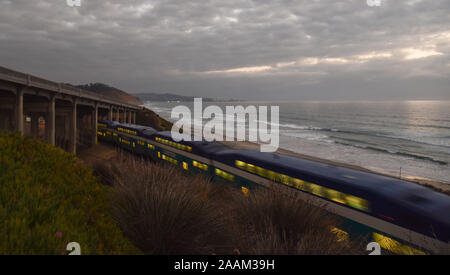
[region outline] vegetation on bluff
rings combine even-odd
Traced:
[[[142,160],[122,153],[115,162],[99,162],[94,169],[103,180],[103,184],[114,186],[114,193],[112,198],[114,202],[113,215],[124,232],[143,252],[150,254],[252,254],[256,255],[267,254],[360,254],[365,253],[365,248],[360,245],[364,242],[343,240],[331,230],[341,222],[326,212],[301,200],[297,193],[283,194],[278,190],[266,189],[253,190],[247,195],[231,184],[214,184],[202,176],[196,175],[189,175],[176,167]]]
[[[101,185],[90,169],[74,156],[50,145],[21,136],[16,133],[8,133],[0,132],[0,254],[68,254],[66,247],[69,242],[79,242],[82,254],[107,254],[134,253],[139,251],[126,239],[109,214],[110,203],[107,198],[111,188]]]

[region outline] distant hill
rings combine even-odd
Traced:
[[[89,83],[91,84],[80,85],[76,85],[76,87],[83,89],[100,94],[101,95],[112,97],[130,104],[140,105],[144,104],[143,103],[139,98],[119,89],[107,85],[102,83]]]
[[[138,94],[134,94],[134,96],[138,97],[141,101],[146,101],[163,102],[172,101],[189,102],[194,100],[194,96],[184,96],[175,94],[167,93],[160,94],[156,93],[142,93]],[[233,99],[225,100],[221,100],[209,98],[203,98],[201,99],[205,102],[209,102],[230,101],[238,101]]]

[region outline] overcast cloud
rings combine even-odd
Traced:
[[[262,100],[285,99],[329,100],[366,99],[372,100],[409,99],[450,99],[450,0],[382,0],[380,7],[369,7],[364,0],[243,1],[239,0],[159,1],[133,0],[84,0],[79,8],[69,7],[64,0],[0,0],[0,65],[45,77],[57,81],[74,83],[103,82],[134,93],[151,92],[169,92],[188,95],[223,98],[236,98]]]

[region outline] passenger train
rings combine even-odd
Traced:
[[[267,153],[251,150],[234,150],[218,142],[194,141],[187,137],[178,143],[173,140],[169,131],[160,132],[150,127],[107,121],[98,121],[98,134],[99,140],[115,144],[126,149],[179,167],[192,173],[202,173],[211,177],[216,181],[224,181],[238,186],[246,196],[257,186],[271,187],[277,185],[288,192],[297,191],[305,199],[343,218],[344,222],[341,228],[334,228],[335,233],[344,238],[352,238],[356,236],[369,236],[383,248],[397,254],[420,254],[450,252],[450,196],[436,192],[430,189],[414,183],[391,177],[274,153]]]

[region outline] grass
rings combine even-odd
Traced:
[[[350,241],[338,242],[338,238],[330,229],[338,225],[339,221],[318,208],[302,200],[295,194],[286,195],[276,190],[261,189],[253,190],[249,196],[244,196],[238,189],[227,184],[213,184],[206,178],[187,174],[178,168],[142,160],[131,156],[121,155],[116,163],[99,163],[94,169],[106,179],[106,183],[115,187],[112,199],[114,203],[113,214],[118,224],[135,245],[148,254],[274,254],[364,254],[366,249]]]
[[[66,247],[69,242],[79,242],[82,254],[102,254],[141,253],[123,235],[120,229],[109,214],[110,204],[107,198],[112,188],[100,185],[98,180],[92,173],[91,169],[86,166],[74,156],[47,144],[24,137],[17,133],[8,133],[0,132],[0,254],[68,254]]]

